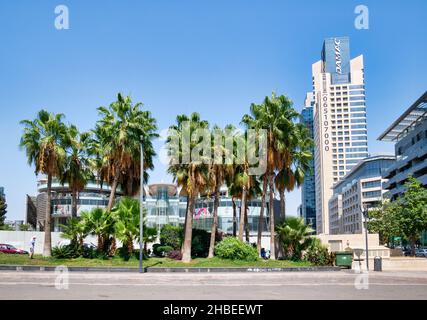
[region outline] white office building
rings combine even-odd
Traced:
[[[369,157],[363,160],[355,167],[342,179],[335,184],[333,188],[333,195],[329,202],[329,214],[330,234],[336,235],[339,234],[360,234],[363,230],[363,211],[380,206],[387,190],[382,187],[388,181],[383,176],[384,172],[395,163],[395,157],[388,155],[379,155]]]

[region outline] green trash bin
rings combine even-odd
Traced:
[[[336,252],[336,257],[335,262],[336,266],[345,267],[346,267],[349,269],[351,269],[353,260],[353,252],[351,251],[344,251],[340,252]]]

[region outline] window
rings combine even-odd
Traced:
[[[352,102],[351,101],[350,106],[364,106],[365,104],[365,102]]]
[[[356,135],[365,134],[365,135],[367,134],[367,130],[355,130],[351,132],[352,135]]]
[[[364,107],[358,107],[354,108],[352,108],[349,110],[353,113],[354,112],[366,112],[366,108]]]
[[[381,180],[377,180],[373,181],[363,182],[362,185],[363,188],[368,188],[381,187]]]
[[[346,152],[366,152],[368,151],[367,148],[346,148]]]
[[[352,125],[351,128],[354,129],[367,129],[367,125],[357,124],[359,125]]]
[[[354,119],[351,119],[351,123],[366,123],[366,119],[362,118],[358,118]]]
[[[379,190],[375,191],[363,192],[363,197],[367,198],[371,198],[380,197],[381,195],[381,190]]]
[[[358,153],[356,154],[348,154],[347,153],[346,158],[350,159],[351,158],[364,158],[368,157],[368,153]]]
[[[366,146],[369,144],[366,142],[352,142],[352,146]]]

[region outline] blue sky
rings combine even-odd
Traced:
[[[36,180],[33,169],[27,165],[25,155],[18,147],[22,129],[18,124],[20,120],[33,118],[38,110],[45,108],[53,112],[65,112],[68,121],[77,125],[83,130],[89,130],[98,118],[96,108],[111,103],[118,92],[132,95],[134,101],[142,101],[158,120],[159,129],[167,128],[178,114],[198,111],[203,118],[220,125],[228,123],[239,124],[242,115],[248,111],[251,102],[259,102],[274,90],[289,95],[298,110],[302,107],[305,93],[311,90],[311,64],[319,60],[323,38],[335,36],[350,36],[351,57],[364,53],[368,112],[369,148],[370,153],[393,152],[393,145],[376,141],[378,135],[427,89],[427,47],[426,0],[391,1],[365,0],[318,1],[226,0],[207,1],[193,0],[167,1],[163,0],[141,1],[9,1],[0,3],[0,37],[2,44],[0,52],[0,134],[1,140],[0,185],[5,187],[9,209],[8,220],[25,219],[25,194],[36,194]],[[354,9],[359,3],[368,6],[370,15],[370,30],[357,30],[354,26]],[[70,30],[56,30],[54,26],[55,8],[60,3],[69,7]],[[294,214],[300,202],[300,190],[287,195],[289,214]],[[163,168],[157,160],[157,169],[151,175],[151,181],[170,181]]]

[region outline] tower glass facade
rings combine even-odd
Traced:
[[[316,220],[317,233],[329,234],[329,200],[332,196],[332,186],[340,180],[360,161],[368,156],[366,109],[364,70],[363,55],[350,60],[350,46],[348,37],[326,39],[323,44],[322,59],[312,65],[313,95],[314,99],[313,110],[314,124],[315,158]]]
[[[301,213],[304,220],[306,224],[311,226],[316,231],[316,213],[315,178],[314,169],[315,171],[314,157],[309,164],[310,168],[308,172],[306,173],[303,185],[302,186],[302,204]],[[315,138],[314,137],[313,110],[313,106],[307,104],[311,104],[310,98],[311,92],[307,96],[306,105],[303,109],[301,113],[302,119],[301,117],[302,122],[306,125],[309,130],[311,139]],[[311,151],[314,155],[314,146]]]

